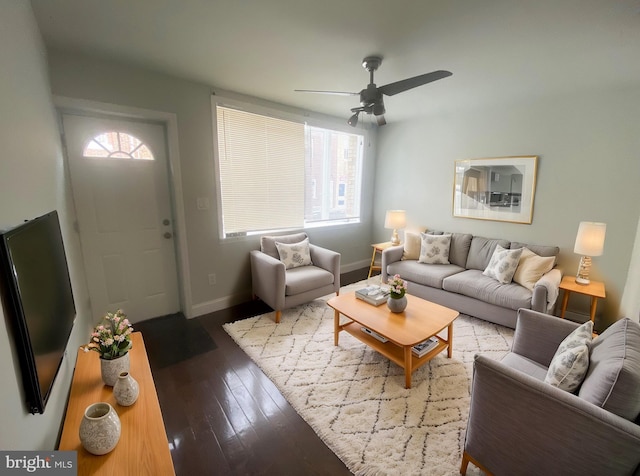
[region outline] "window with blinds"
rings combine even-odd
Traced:
[[[218,157],[218,170],[223,233],[225,237],[326,225],[347,221],[358,221],[360,213],[361,175],[364,136],[308,126],[303,123],[290,121],[216,105]]]

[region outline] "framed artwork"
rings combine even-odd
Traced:
[[[453,217],[460,217],[527,224],[531,224],[532,220],[537,168],[537,156],[506,157],[462,160],[455,161],[455,170],[453,200]]]

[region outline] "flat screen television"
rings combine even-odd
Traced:
[[[73,325],[76,313],[64,246],[57,212],[53,211],[0,234],[0,277],[4,310],[12,333],[20,364],[27,408],[31,413],[43,413],[61,363]]]

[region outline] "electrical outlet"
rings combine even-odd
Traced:
[[[216,283],[216,274],[214,273],[208,275],[209,284],[211,285],[215,285]]]

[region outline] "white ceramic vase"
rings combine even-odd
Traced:
[[[390,296],[387,301],[387,305],[390,311],[394,313],[400,313],[404,311],[407,305],[407,299],[405,295],[399,298],[394,298]]]
[[[80,441],[85,449],[89,452],[95,455],[103,455],[113,450],[117,444],[119,440],[121,432],[121,425],[119,417],[111,405],[105,402],[98,402],[87,407],[80,425],[79,432]]]
[[[102,381],[109,386],[114,386],[121,372],[129,372],[130,364],[129,352],[115,359],[108,360],[101,357],[100,360]]]
[[[139,393],[139,386],[137,381],[127,372],[121,372],[113,388],[113,393],[117,403],[122,406],[130,406],[137,400]]]

